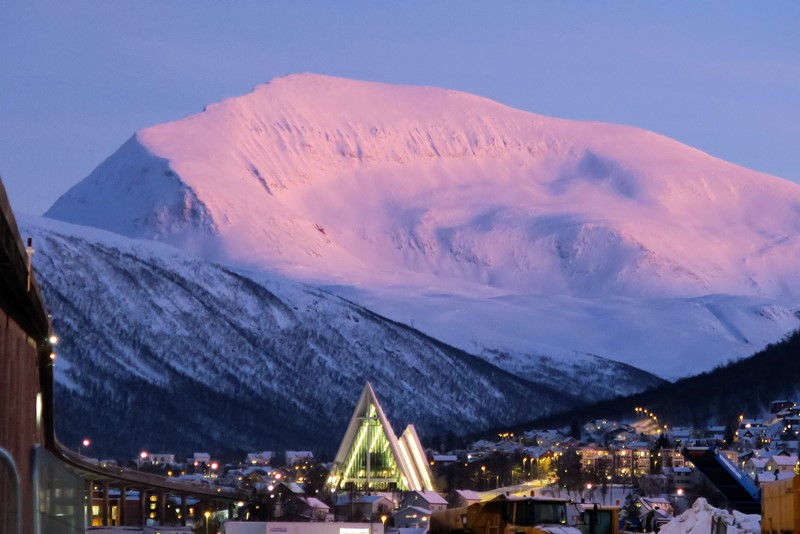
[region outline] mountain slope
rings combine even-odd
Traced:
[[[273,81],[244,96],[214,104],[198,115],[140,131],[82,182],[57,201],[47,216],[133,236],[164,240],[220,260],[262,268],[279,268],[291,275],[369,285],[437,283],[438,287],[489,288],[511,293],[649,296],[696,296],[712,293],[755,295],[800,294],[792,263],[800,248],[800,186],[731,165],[656,134],[628,127],[554,119],[515,110],[476,96],[432,88],[393,86],[310,75],[295,75]]]
[[[575,410],[539,419],[519,428],[545,428],[551,425],[569,425],[571,420],[586,421],[597,418],[632,419],[635,406],[643,406],[657,415],[659,420],[672,426],[688,425],[699,429],[710,424],[735,423],[742,413],[748,418],[769,417],[769,402],[784,399],[796,400],[800,395],[800,329],[752,355],[720,366],[708,372],[656,387],[641,393],[582,407]]]
[[[107,454],[130,454],[140,447],[189,451],[196,447],[217,448],[302,447],[335,450],[364,381],[372,382],[394,425],[416,424],[423,435],[451,431],[460,434],[500,423],[508,423],[584,402],[576,396],[589,385],[586,378],[575,377],[556,391],[550,379],[514,376],[468,354],[327,293],[277,277],[254,279],[163,246],[43,219],[22,218],[23,232],[34,237],[36,273],[61,338],[57,366],[59,435],[68,445],[89,434]],[[651,375],[596,358],[583,364],[619,378],[625,388],[641,388],[661,382]],[[588,398],[601,398],[616,391],[598,387]]]
[[[795,274],[796,258],[800,257],[800,186],[738,167],[656,134],[624,126],[554,119],[516,110],[473,95],[433,88],[393,86],[312,75],[293,75],[256,88],[253,93],[214,104],[195,116],[141,130],[50,208],[48,217],[101,228],[124,235],[167,242],[204,258],[253,271],[278,272],[292,279],[313,283],[512,371],[532,372],[547,358],[585,360],[596,354],[672,378],[702,371],[730,358],[745,355],[799,326],[794,313],[800,306],[800,279]]]

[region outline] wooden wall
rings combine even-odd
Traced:
[[[34,446],[43,444],[43,424],[40,411],[37,418],[37,396],[40,392],[39,366],[37,345],[36,341],[27,336],[21,327],[4,312],[0,309],[0,446],[8,451],[14,460],[20,477],[22,505],[20,510],[14,510],[14,498],[9,493],[9,479],[0,488],[0,506],[0,518],[21,514],[22,520],[22,532],[32,532],[33,502],[31,467],[31,453]]]

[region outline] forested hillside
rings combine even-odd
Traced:
[[[519,427],[519,429],[568,425],[573,421],[584,422],[596,418],[624,419],[633,417],[635,406],[643,406],[657,414],[659,419],[672,426],[690,425],[700,427],[711,423],[722,424],[735,421],[741,413],[752,418],[766,413],[770,401],[785,398],[797,401],[800,397],[800,331],[796,331],[779,342],[772,344],[756,354],[716,368],[711,371],[653,388],[639,394],[599,403],[540,419]]]

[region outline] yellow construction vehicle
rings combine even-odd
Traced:
[[[618,534],[619,520],[618,509],[611,507],[602,507],[592,504],[577,505],[568,500],[531,497],[505,496],[501,495],[492,500],[473,504],[466,507],[457,508],[434,512],[431,517],[430,530],[432,534]]]

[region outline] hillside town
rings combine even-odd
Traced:
[[[423,449],[411,426],[397,439],[368,383],[334,462],[320,462],[311,451],[252,451],[229,463],[202,451],[182,460],[171,454],[142,451],[128,466],[209,488],[231,488],[248,497],[234,507],[212,508],[197,502],[184,502],[94,486],[91,524],[98,527],[125,524],[182,525],[189,530],[204,526],[211,532],[238,532],[237,523],[328,523],[337,522],[378,524],[388,532],[420,533],[446,531],[436,527],[437,519],[474,504],[523,497],[562,500],[575,508],[572,525],[580,527],[588,505],[612,509],[620,530],[654,532],[701,501],[703,507],[736,508],[686,455],[687,451],[716,450],[758,485],[794,478],[799,472],[798,455],[800,409],[794,401],[776,400],[770,404],[768,416],[760,418],[739,417],[738,428],[722,425],[699,428],[670,427],[645,407],[637,407],[627,423],[598,418],[573,428],[528,430],[520,434],[504,432],[453,450]],[[365,442],[372,442],[375,446],[365,454]],[[395,442],[400,455],[391,458]]]

